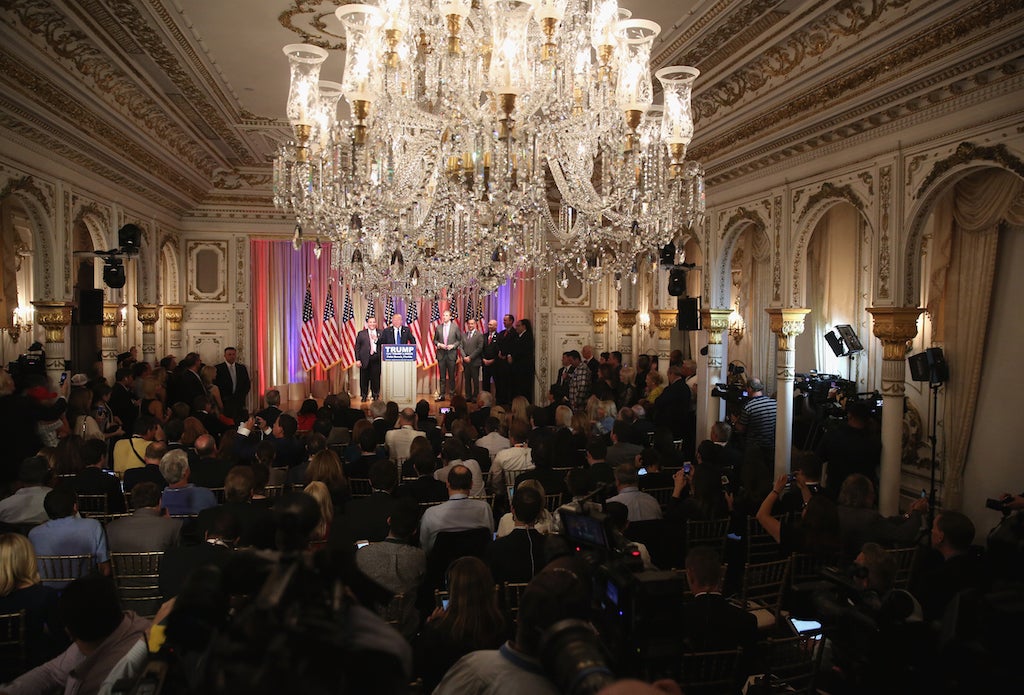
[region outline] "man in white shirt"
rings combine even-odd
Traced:
[[[434,473],[435,479],[446,483],[451,470],[458,466],[466,467],[472,474],[472,483],[470,489],[470,495],[474,497],[485,495],[485,486],[482,471],[478,461],[467,457],[468,453],[464,444],[457,437],[451,437],[446,439],[442,447],[441,458],[444,465]]]
[[[527,445],[530,429],[529,424],[519,421],[515,421],[510,428],[510,447],[499,452],[495,455],[490,472],[490,480],[491,488],[496,494],[505,493],[505,485],[514,484],[515,476],[522,471],[531,470],[535,467],[533,463],[531,450]]]
[[[455,465],[448,474],[447,484],[449,493],[449,501],[430,507],[425,511],[420,524],[420,543],[424,551],[429,555],[436,537],[439,532],[470,530],[476,528],[487,528],[490,532],[494,532],[494,520],[491,508],[484,500],[471,499],[469,495],[472,483],[472,473],[465,465]]]
[[[486,449],[490,455],[489,456],[491,463],[499,452],[511,446],[509,439],[501,435],[500,430],[500,421],[495,417],[488,417],[485,423],[485,428],[487,433],[476,441],[477,445]]]
[[[654,497],[639,490],[638,483],[639,478],[636,467],[632,464],[627,463],[618,466],[615,470],[615,483],[619,494],[609,498],[606,502],[619,502],[626,506],[628,513],[628,522],[634,522],[662,518],[661,506]]]
[[[409,408],[400,411],[398,423],[400,428],[388,431],[385,436],[385,443],[388,447],[390,461],[403,461],[408,458],[412,441],[419,436],[424,436],[422,432],[415,429],[416,417],[415,412]]]

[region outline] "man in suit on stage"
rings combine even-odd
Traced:
[[[355,344],[355,355],[360,367],[360,391],[361,401],[365,403],[370,394],[375,401],[379,398],[381,371],[381,360],[378,342],[381,337],[377,332],[376,317],[370,317],[366,323],[366,327],[357,333]]]
[[[466,331],[462,344],[462,348],[464,367],[465,389],[465,396],[468,402],[475,399],[480,389],[480,372],[484,347],[484,336],[476,327],[476,320],[469,317],[466,321]]]
[[[396,313],[392,316],[391,326],[382,332],[378,343],[379,345],[392,344],[416,344],[415,339],[409,327],[403,324],[403,315]]]
[[[509,357],[515,348],[516,331],[514,330],[515,318],[513,314],[506,314],[503,318],[504,330],[497,334],[496,340],[498,347],[498,354],[493,369],[493,375],[495,383],[495,399],[498,404],[503,406],[511,403],[512,397],[512,380]]]
[[[214,383],[218,386],[222,398],[224,409],[224,414],[237,421],[245,405],[251,386],[251,382],[246,366],[237,362],[237,351],[235,347],[227,347],[224,351],[224,361],[216,366],[216,375]]]
[[[439,394],[438,401],[446,400],[446,392],[449,397],[455,395],[455,379],[458,350],[463,340],[463,335],[458,326],[451,320],[451,312],[447,310],[442,314],[442,322],[435,329],[434,336],[439,382]]]
[[[491,392],[491,384],[496,372],[496,365],[498,353],[497,330],[497,321],[491,318],[488,323],[487,330],[484,336],[484,346],[482,354],[482,376],[483,382],[482,389],[487,392]]]

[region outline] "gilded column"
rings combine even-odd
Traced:
[[[164,305],[163,310],[168,332],[168,349],[169,353],[177,357],[183,356],[182,347],[181,325],[183,317],[183,311],[184,307],[181,305]]]
[[[698,359],[697,406],[697,437],[699,441],[709,436],[711,423],[723,418],[723,400],[711,397],[711,390],[715,384],[724,381],[722,372],[726,357],[726,345],[722,340],[727,333],[730,309],[707,309],[702,311],[702,325],[707,332],[707,357]],[[700,371],[700,361],[705,362],[703,371]]]
[[[71,322],[71,305],[61,302],[33,302],[35,309],[35,323],[45,329],[44,348],[46,356],[45,365],[46,374],[50,381],[50,386],[55,390],[59,387],[61,374],[65,371],[65,361],[67,357],[67,349],[65,339],[65,329]]]
[[[609,342],[607,336],[607,326],[609,319],[609,311],[602,309],[592,310],[592,319],[595,336],[595,352],[598,353],[609,349]]]
[[[138,319],[143,325],[142,348],[142,361],[152,364],[156,363],[156,340],[155,327],[156,323],[159,319],[159,306],[154,304],[135,304]]]
[[[777,413],[776,419],[774,477],[789,472],[792,444],[793,410],[793,386],[795,378],[795,338],[804,332],[804,319],[811,309],[795,308],[768,308],[771,331],[777,335],[776,383]]]
[[[632,337],[633,329],[636,324],[637,320],[638,311],[630,309],[621,309],[616,311],[618,320],[618,326],[620,335],[619,348],[623,355],[623,363],[627,361],[626,356],[632,354],[632,349],[633,341]]]
[[[671,348],[671,331],[676,328],[678,311],[673,309],[657,309],[652,312],[654,323],[657,329],[658,341],[658,354],[660,359],[667,360],[669,356]]]
[[[917,319],[924,308],[879,307],[866,309],[873,317],[873,334],[881,341],[883,349],[882,382],[883,411],[882,416],[882,449],[879,488],[879,510],[882,515],[890,516],[898,514],[902,456],[903,413],[906,384],[906,356],[909,343],[918,333]]]
[[[122,304],[114,303],[104,303],[103,308],[101,335],[101,356],[104,377],[113,385],[117,367],[117,356],[120,349],[118,331],[122,323]]]

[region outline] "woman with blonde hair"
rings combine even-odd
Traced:
[[[167,422],[167,414],[165,405],[159,397],[158,390],[158,383],[152,374],[143,378],[140,383],[140,394],[141,398],[140,407],[141,414],[154,416],[162,425]]]
[[[214,382],[216,377],[216,367],[212,365],[205,365],[200,372],[201,378],[215,410],[215,414],[220,414],[223,410],[223,403],[219,388]]]
[[[529,402],[527,398],[523,396],[517,396],[512,400],[511,407],[511,417],[509,423],[510,425],[513,420],[521,420],[528,423],[530,420],[528,413]]]
[[[24,535],[10,533],[0,535],[0,613],[15,613],[25,610],[25,637],[28,660],[27,667],[32,668],[54,657],[68,646],[68,640],[57,615],[58,591],[42,584],[37,567],[37,558],[31,543]],[[21,672],[10,673],[0,667],[0,679],[7,683]]]
[[[334,507],[328,487],[322,481],[312,481],[302,490],[317,502],[320,512],[320,520],[311,536],[311,543],[317,546],[324,544],[328,539],[334,514]]]
[[[653,403],[660,395],[664,389],[664,378],[661,373],[652,368],[647,374],[646,381],[646,387],[645,398]]]

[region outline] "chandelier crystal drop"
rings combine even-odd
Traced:
[[[685,156],[694,131],[689,95],[699,71],[687,66],[664,67],[655,74],[664,92],[664,106],[653,106],[655,92],[649,66],[652,45],[661,28],[654,22],[633,18],[613,0],[380,0],[375,4],[347,4],[335,11],[346,38],[345,65],[339,82],[320,81],[320,68],[329,53],[316,45],[285,45],[291,78],[286,111],[295,139],[281,147],[274,166],[274,203],[293,216],[306,238],[332,240],[332,266],[370,293],[435,295],[444,288],[474,286],[491,293],[517,272],[558,272],[559,282],[571,275],[589,283],[607,276],[632,279],[653,250],[677,240],[704,222],[703,167]],[[348,115],[339,118],[338,104],[344,97]]]

